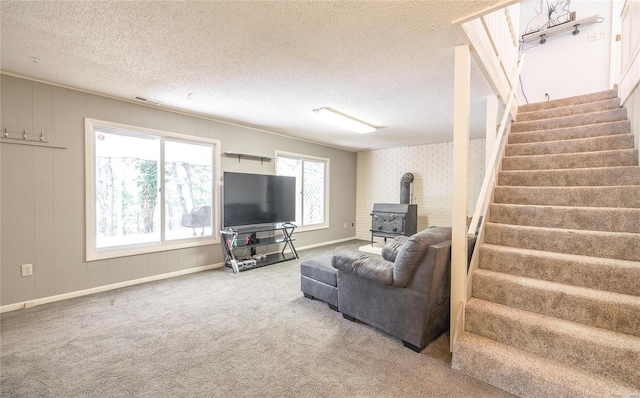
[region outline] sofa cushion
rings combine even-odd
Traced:
[[[334,254],[332,259],[333,265],[338,270],[358,276],[378,283],[384,285],[390,286],[393,282],[393,273],[394,263],[388,261],[381,258],[368,255],[357,251],[349,250],[345,250]]]
[[[402,287],[406,287],[414,274],[416,268],[422,259],[428,246],[450,240],[451,238],[451,227],[437,227],[427,229],[413,235],[400,246],[397,253],[395,263],[393,270],[393,286]]]
[[[302,275],[312,279],[335,287],[337,284],[336,270],[332,265],[332,255],[315,258],[307,259],[301,262],[300,267],[301,276]]]
[[[410,238],[406,236],[397,236],[392,240],[385,245],[382,250],[382,256],[385,260],[393,262],[395,261],[398,251],[400,247],[405,241]]]

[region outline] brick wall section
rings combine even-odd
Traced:
[[[453,142],[359,152],[357,158],[356,236],[360,239],[369,240],[371,223],[370,214],[374,203],[400,203],[400,179],[404,173],[411,172],[414,176],[412,203],[418,203],[418,231],[431,226],[451,226],[453,167]],[[485,139],[470,140],[469,159],[469,214],[472,214],[481,186],[484,175]]]

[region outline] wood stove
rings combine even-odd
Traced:
[[[394,204],[378,203],[374,205],[371,215],[372,219],[371,236],[372,245],[374,237],[382,237],[386,240],[388,238],[394,238],[397,236],[410,236],[417,232],[417,204],[404,204],[406,203]]]

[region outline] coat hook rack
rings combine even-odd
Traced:
[[[2,138],[12,140],[32,141],[36,142],[49,143],[49,136],[45,136],[42,131],[36,132],[27,131],[26,129],[18,130],[11,130],[6,127],[2,128]]]
[[[30,145],[48,147],[66,149],[67,147],[67,136],[63,134],[61,135],[54,135],[53,137],[49,134],[42,131],[31,131],[24,129],[11,129],[3,126],[0,130],[0,143]]]

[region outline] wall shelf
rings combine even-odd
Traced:
[[[595,15],[575,21],[571,21],[545,29],[523,35],[522,34],[522,39],[525,43],[540,40],[543,45],[547,38],[569,31],[573,31],[580,27],[596,23],[599,18],[599,15]]]
[[[273,157],[260,155],[244,153],[232,151],[227,151],[223,153],[225,154],[223,155],[231,157],[236,157],[238,158],[238,162],[240,162],[242,158],[247,159],[256,160],[260,160],[263,165],[264,161],[269,162],[275,158]]]

